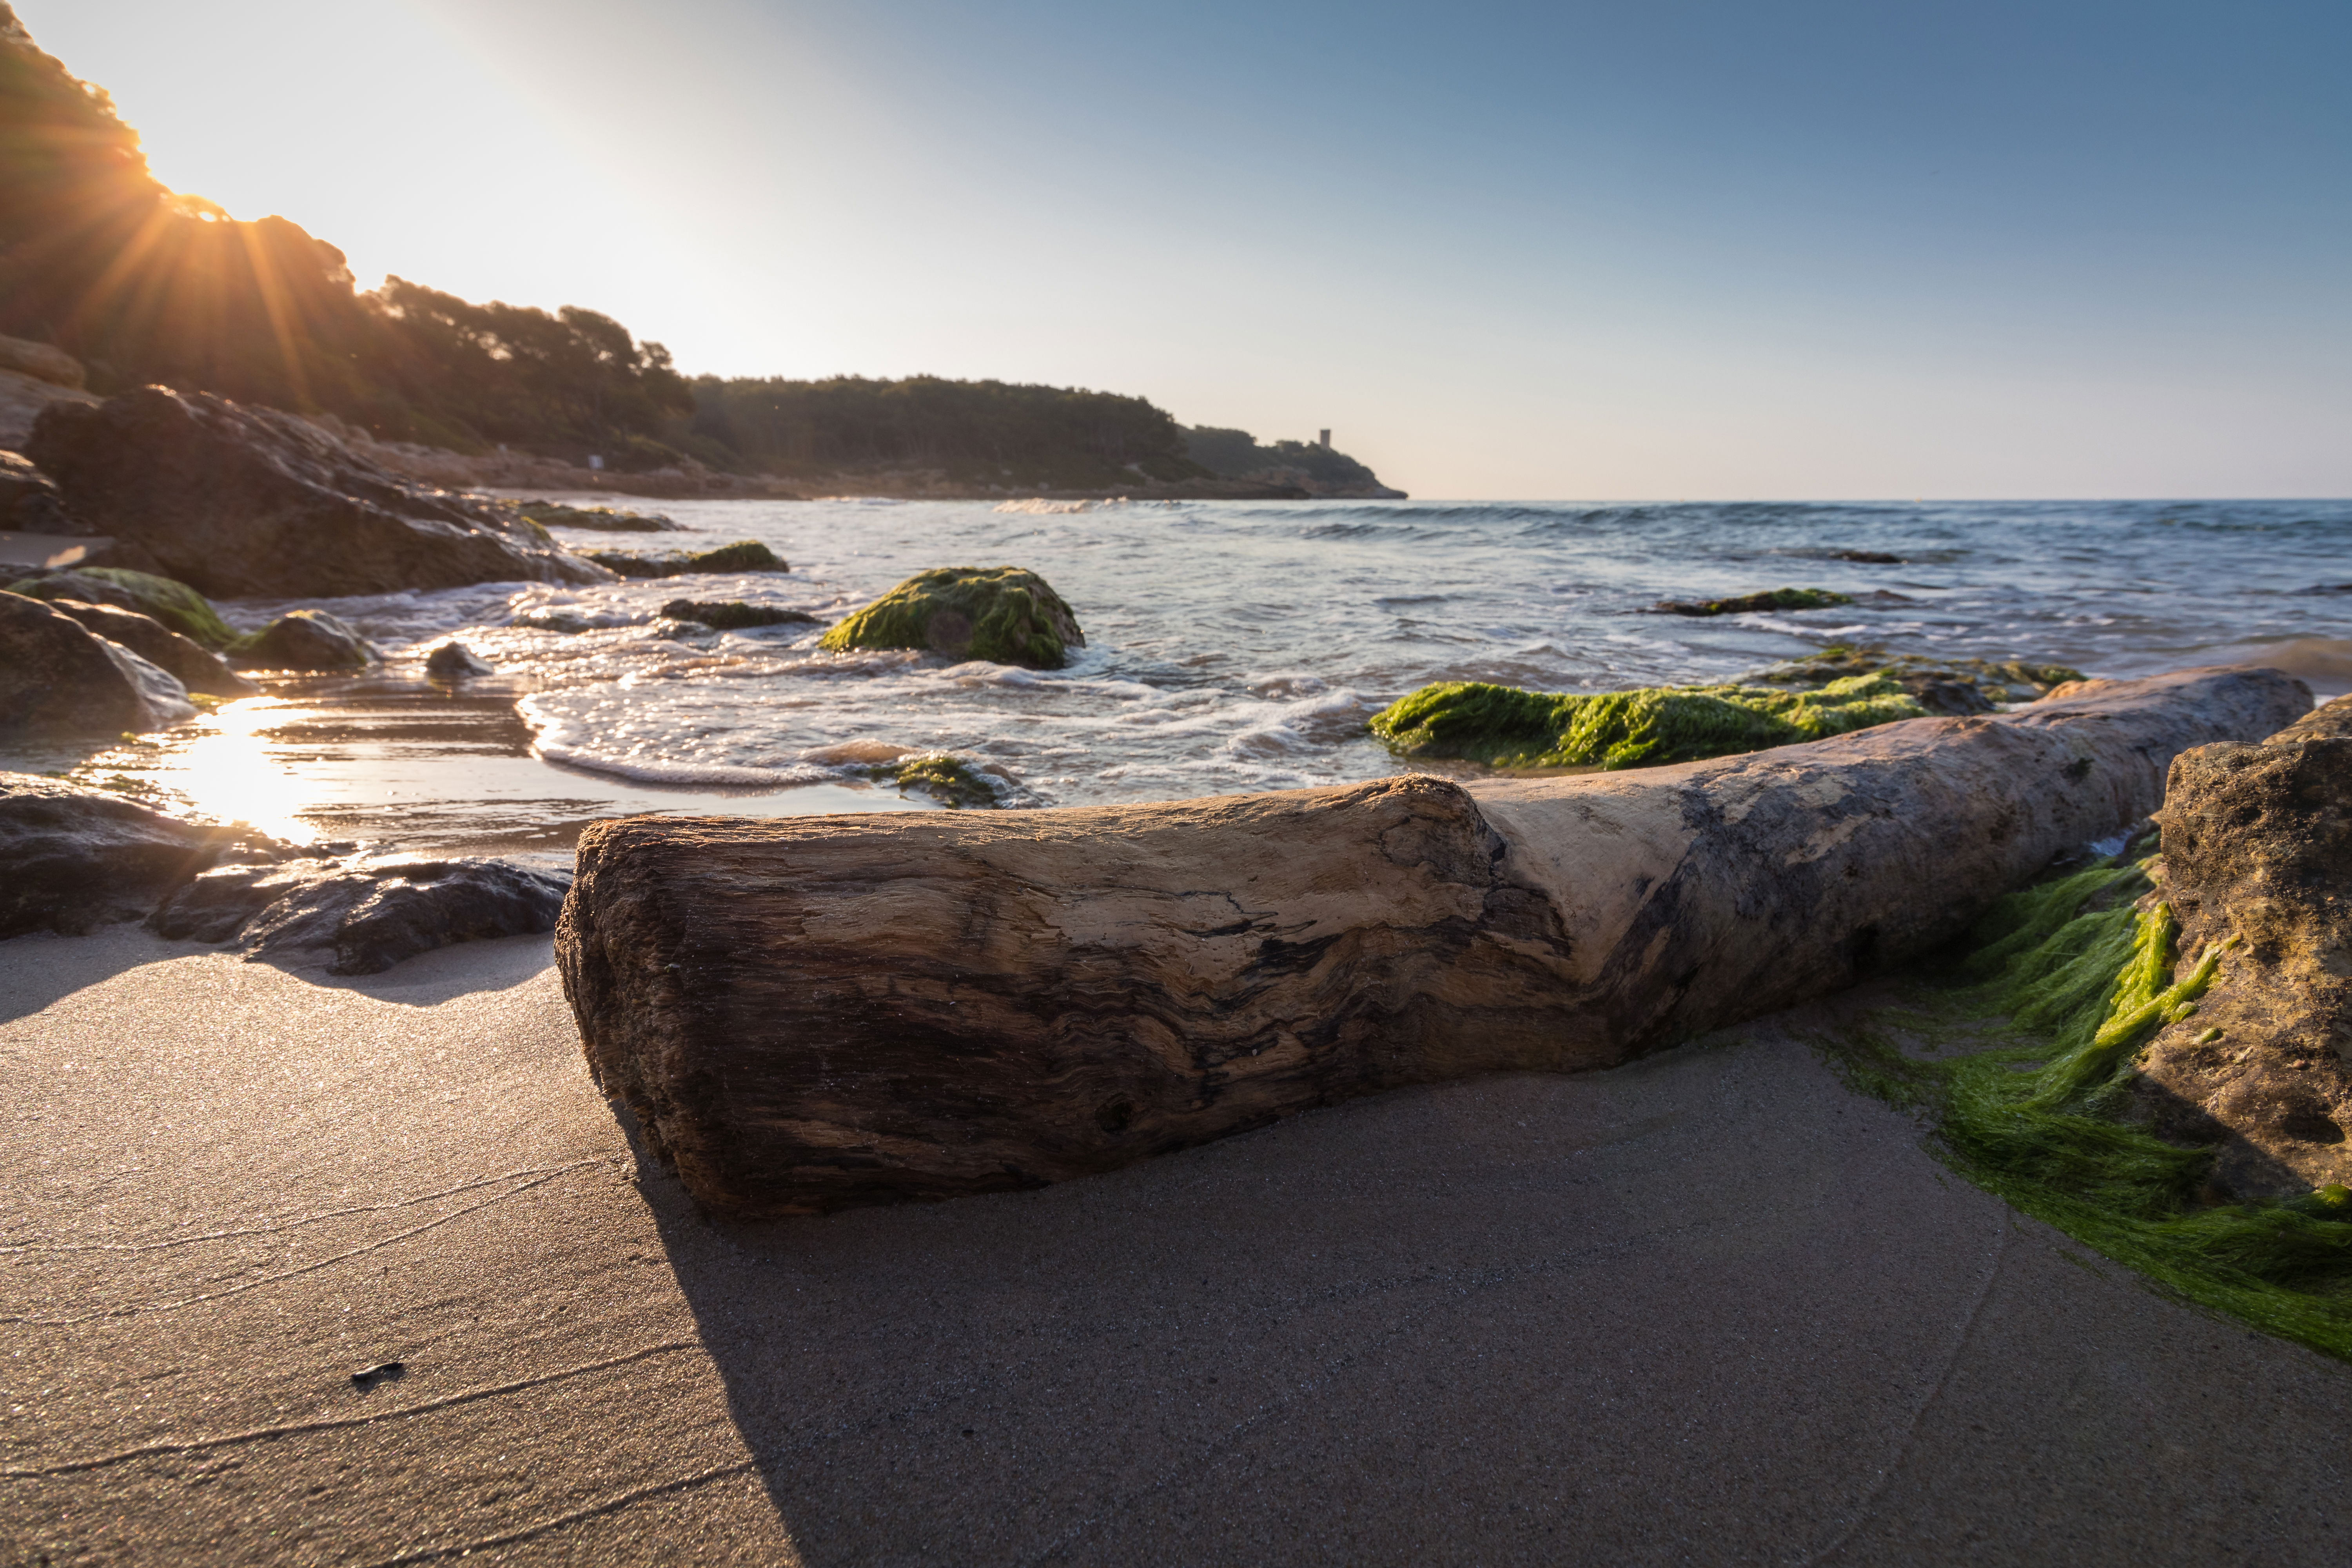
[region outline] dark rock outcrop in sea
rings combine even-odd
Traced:
[[[291,611],[237,646],[237,662],[249,668],[329,671],[361,669],[376,661],[376,650],[351,626],[327,612],[307,609]]]
[[[719,630],[748,629],[780,625],[822,625],[819,617],[801,610],[768,605],[755,605],[740,601],[702,601],[677,599],[664,604],[660,613],[664,617],[698,623]]]
[[[2174,762],[2161,815],[2162,893],[2179,921],[2179,952],[2188,961],[2224,945],[2218,968],[2191,1015],[2165,1026],[2145,1049],[2136,1099],[2159,1132],[2188,1142],[2218,1143],[2214,1181],[2237,1199],[2291,1196],[2332,1184],[2352,1186],[2352,697],[2339,699],[2258,744],[2213,744],[2185,752]]]
[[[0,735],[98,734],[154,730],[193,716],[194,710],[180,680],[127,648],[92,633],[79,621],[42,601],[12,593],[0,593]]]
[[[55,404],[41,414],[26,455],[58,483],[67,506],[82,523],[118,541],[108,560],[168,575],[215,596],[299,597],[361,595],[513,580],[579,584],[610,581],[609,574],[502,509],[427,488],[373,464],[312,423],[273,410],[151,385],[97,405]]]
[[[821,641],[831,651],[860,649],[924,649],[961,659],[976,659],[1043,669],[1064,668],[1069,647],[1084,647],[1085,638],[1071,607],[1037,574],[1006,565],[992,569],[967,567],[935,569],[905,580],[881,597],[841,621]]]
[[[27,774],[0,772],[0,940],[39,930],[78,935],[102,924],[139,919],[187,880],[225,861],[273,862],[293,852],[289,847],[242,826],[205,825],[182,820],[115,794]]]
[[[664,514],[636,512],[605,506],[580,507],[541,500],[520,502],[516,510],[528,521],[544,526],[559,526],[609,532],[643,532],[686,531],[685,527]]]
[[[140,656],[177,679],[188,691],[224,697],[250,695],[260,688],[236,673],[215,653],[148,616],[110,605],[89,604],[68,598],[46,598],[43,602],[76,620],[94,633]]]
[[[644,554],[619,551],[589,552],[587,559],[627,579],[656,579],[691,574],[714,574],[752,572],[788,572],[788,563],[766,545],[755,541],[742,541],[696,553]]]
[[[1786,587],[1779,589],[1704,601],[1661,601],[1654,606],[1655,612],[1705,617],[1766,611],[1798,611],[1853,605],[1853,596],[1827,589]]]
[[[430,651],[425,661],[425,673],[429,679],[451,680],[493,674],[493,667],[463,644],[452,641],[441,644]]]

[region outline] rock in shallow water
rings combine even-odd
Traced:
[[[450,642],[440,645],[432,650],[425,660],[425,672],[430,679],[453,679],[493,674],[493,668],[461,643]]]
[[[506,510],[433,489],[380,468],[317,426],[292,415],[151,385],[93,405],[57,403],[42,412],[26,454],[58,483],[67,506],[82,523],[116,539],[122,563],[152,567],[215,596],[304,597],[437,589],[493,581],[606,582],[609,574],[565,550]]]
[[[44,603],[12,593],[0,593],[0,734],[30,735],[145,731],[191,718],[195,710],[179,679],[136,654],[88,630],[80,622]]]
[[[225,859],[272,860],[290,852],[289,847],[241,826],[209,826],[173,817],[111,793],[26,774],[0,773],[0,939],[41,930],[78,935],[101,924],[140,918],[175,888]]]
[[[364,668],[376,659],[375,650],[350,625],[325,612],[307,609],[290,612],[239,646],[238,661],[248,668],[321,671]]]
[[[1071,607],[1037,574],[1008,566],[992,569],[964,567],[935,569],[905,580],[881,597],[838,623],[821,641],[825,649],[923,649],[960,659],[975,659],[1043,669],[1064,668],[1070,647],[1084,647],[1085,638]]]

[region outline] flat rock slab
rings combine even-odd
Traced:
[[[583,836],[557,951],[593,1070],[705,1205],[739,1215],[771,1215],[1027,1186],[1117,1167],[1355,1095],[1499,1069],[1599,1068],[1842,986],[1959,933],[1989,903],[2067,851],[2147,815],[2175,753],[2205,742],[2267,735],[2309,708],[2308,689],[2275,671],[2232,669],[2125,683],[1997,718],[1912,721],[1800,747],[1640,773],[1463,786],[1426,776],[1255,796],[1000,816],[638,820],[599,825]]]

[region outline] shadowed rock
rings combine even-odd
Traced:
[[[2180,921],[2179,953],[2192,961],[2215,943],[2234,942],[2191,1016],[2164,1026],[2146,1049],[2140,1100],[2161,1131],[2194,1142],[2221,1142],[2215,1179],[2234,1197],[2285,1196],[2352,1179],[2352,699],[2339,699],[2258,744],[2211,744],[2176,759],[2161,817],[2164,891]]]
[[[694,622],[719,630],[746,629],[779,625],[818,625],[820,618],[803,611],[771,605],[755,605],[740,601],[702,601],[677,599],[666,603],[660,611],[665,617]]]
[[[86,603],[111,605],[148,616],[215,652],[226,649],[240,639],[210,603],[187,584],[136,570],[97,566],[49,573],[11,584],[8,591],[47,600],[73,599]]]
[[[772,1215],[1024,1186],[1107,1170],[1358,1094],[1497,1069],[1598,1068],[1806,999],[1947,941],[2067,847],[2116,832],[2155,806],[2171,757],[2211,740],[2268,734],[2308,706],[2308,689],[2274,670],[2188,671],[1999,717],[1911,721],[1744,757],[1628,773],[1457,784],[1426,776],[1253,796],[1029,813],[605,822],[584,833],[556,952],[593,1070],[706,1206]]]
[[[455,679],[493,674],[493,668],[461,643],[448,642],[435,647],[425,660],[425,671],[428,677],[438,679]]]
[[[11,593],[0,593],[0,736],[145,731],[191,718],[195,711],[179,680],[138,655],[89,631],[76,619],[40,601]]]
[[[66,535],[89,532],[68,513],[55,483],[19,453],[0,449],[0,531]]]
[[[114,794],[20,773],[0,773],[0,939],[41,930],[78,935],[101,924],[141,918],[171,891],[225,858],[269,860],[289,852],[287,847],[243,826],[194,824],[166,815]]]
[[[621,576],[632,579],[655,579],[690,574],[717,574],[752,572],[787,572],[789,564],[765,545],[755,541],[743,541],[696,553],[643,554],[619,551],[591,552],[586,558]]]
[[[51,598],[44,601],[102,637],[133,652],[174,677],[189,691],[226,697],[251,694],[260,689],[236,672],[215,654],[145,615],[110,605],[88,604],[70,599]]]
[[[462,858],[362,866],[304,881],[273,899],[243,931],[242,950],[250,959],[296,963],[325,960],[331,973],[360,974],[379,973],[411,956],[457,942],[546,931],[554,929],[569,879],[495,859]],[[272,886],[261,878],[240,895],[225,886],[202,895],[217,907]]]
[[[239,646],[237,660],[247,668],[323,671],[362,669],[376,660],[375,651],[350,625],[325,612],[307,609],[290,612]]]
[[[430,489],[382,468],[306,419],[214,396],[150,386],[91,406],[60,402],[43,411],[25,453],[58,483],[68,509],[87,526],[117,540],[114,563],[152,569],[215,596],[298,597],[360,595],[517,580],[574,584],[610,581],[610,576],[504,509]]]

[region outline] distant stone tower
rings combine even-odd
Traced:
[[[1323,428],[1319,432],[1318,444],[1328,450],[1331,446],[1331,431],[1328,428]]]

